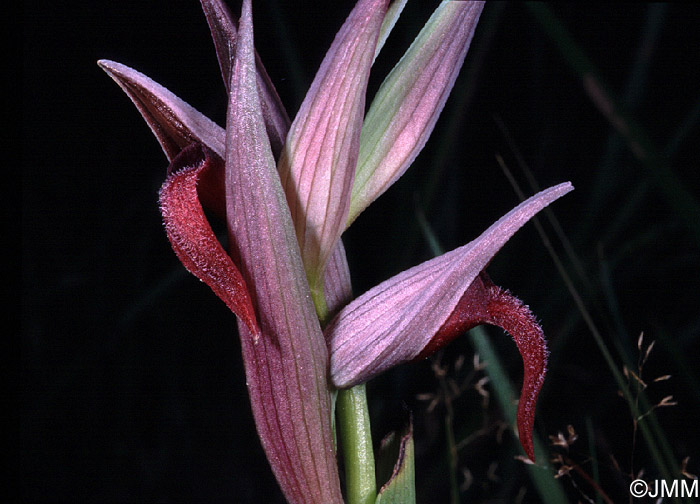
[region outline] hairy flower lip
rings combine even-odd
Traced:
[[[223,170],[223,161],[212,152],[198,144],[192,144],[175,157],[169,168],[169,174],[160,190],[159,197],[166,233],[175,253],[187,269],[210,287],[214,292],[246,325],[255,339],[259,337],[260,331],[247,286],[238,268],[220,244],[208,222],[200,202],[199,189],[207,193],[208,183],[199,184],[201,180],[221,177]]]
[[[510,334],[517,346],[523,361],[523,383],[516,416],[519,436],[523,449],[531,460],[535,460],[534,447],[532,439],[536,402],[545,377],[548,355],[547,346],[543,331],[529,308],[507,290],[503,290],[492,282],[486,273],[482,271],[469,286],[448,318],[428,344],[414,360],[425,358],[446,345],[463,333],[479,325],[485,324],[498,327]]]

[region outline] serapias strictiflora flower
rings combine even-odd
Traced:
[[[520,438],[527,453],[533,459],[531,436],[535,400],[543,379],[546,351],[541,331],[527,308],[514,297],[491,284],[482,270],[513,233],[542,208],[572,189],[568,182],[541,192],[509,212],[472,243],[395,276],[351,302],[350,277],[340,236],[349,224],[406,170],[428,139],[463,62],[483,6],[482,2],[442,2],[381,87],[363,120],[367,79],[374,57],[401,10],[402,1],[374,0],[359,0],[331,46],[292,125],[253,47],[251,1],[244,1],[238,30],[222,0],[202,0],[229,96],[226,128],[221,128],[171,92],[140,73],[121,64],[103,60],[98,63],[125,90],[154,132],[171,164],[159,197],[167,234],[182,264],[209,286],[239,318],[240,337],[252,407],[260,439],[282,490],[290,502],[342,503],[331,428],[331,389],[365,381],[393,365],[424,356],[472,325],[487,323],[501,326],[513,335],[525,361],[524,391],[518,418]],[[201,205],[226,220],[230,244],[228,252],[218,243]],[[338,312],[324,332],[318,321]]]
[[[331,378],[337,387],[347,387],[365,381],[398,364],[426,356],[440,348],[466,330],[481,324],[496,325],[508,331],[515,340],[524,362],[524,379],[517,418],[521,443],[528,456],[534,460],[532,432],[536,399],[544,379],[547,356],[546,343],[541,329],[527,307],[509,293],[493,285],[483,270],[493,257],[518,229],[540,210],[572,189],[571,183],[564,183],[543,191],[523,202],[498,220],[479,237],[466,245],[407,270],[373,288],[343,308],[326,329],[331,357]]]

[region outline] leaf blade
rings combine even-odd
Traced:
[[[389,478],[381,488],[375,502],[377,504],[415,504],[416,500],[415,481],[415,455],[413,437],[412,424],[409,425],[405,432],[400,438],[393,432],[383,440],[379,456],[383,458],[394,455],[394,466]]]

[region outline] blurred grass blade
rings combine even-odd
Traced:
[[[637,107],[647,87],[652,60],[658,45],[658,39],[664,25],[665,13],[669,7],[664,4],[650,4],[646,9],[646,20],[635,53],[634,61],[628,74],[624,90],[621,99],[621,104],[628,113],[632,113]],[[595,181],[588,204],[587,213],[593,213],[603,206],[604,202],[615,197],[614,191],[627,189],[620,182],[621,173],[617,161],[625,147],[624,139],[615,131],[611,130],[608,135],[606,146],[606,151],[595,174]],[[583,223],[588,231],[594,229],[595,224],[593,219],[588,219]]]
[[[593,481],[600,485],[599,469],[597,449],[595,441],[595,432],[592,420],[590,416],[586,416],[585,421],[588,443],[588,447],[591,460],[591,468]],[[596,492],[596,504],[602,504],[602,498],[600,493]]]
[[[654,144],[644,129],[630,116],[624,112],[623,108],[613,96],[604,82],[598,70],[579,44],[575,41],[566,28],[545,4],[536,2],[527,2],[526,6],[545,32],[552,40],[572,71],[578,75],[589,98],[610,123],[626,141],[629,148],[645,169],[669,204],[676,212],[700,246],[700,203],[673,172],[660,151]]]
[[[664,150],[665,156],[669,158],[673,157],[680,146],[692,133],[695,129],[700,121],[700,96],[681,123],[677,130],[668,142]]]

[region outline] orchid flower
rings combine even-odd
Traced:
[[[483,7],[483,3],[442,1],[406,53],[385,80],[364,117],[368,76],[375,57],[404,5],[405,1],[359,0],[335,38],[299,110],[291,122],[254,48],[251,0],[244,0],[238,28],[222,0],[201,0],[212,33],[228,97],[226,128],[222,128],[172,93],[139,72],[115,62],[102,60],[98,63],[126,92],[151,128],[169,160],[168,174],[159,195],[167,236],[183,265],[212,289],[236,315],[251,404],[260,440],[282,491],[289,502],[343,503],[334,445],[332,416],[334,391],[359,384],[396,365],[427,356],[469,328],[481,324],[497,325],[512,334],[524,361],[524,383],[518,411],[518,431],[526,454],[534,460],[532,437],[535,403],[544,378],[547,352],[543,333],[529,309],[510,293],[494,285],[483,271],[491,259],[519,228],[543,208],[572,189],[569,182],[544,190],[517,206],[470,243],[392,277],[354,300],[341,235],[363,210],[403,174],[427,142],[462,65]],[[219,243],[204,213],[204,207],[227,223],[229,250]]]

